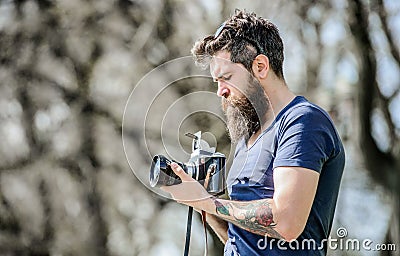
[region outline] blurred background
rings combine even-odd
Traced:
[[[397,245],[397,251],[331,250],[328,255],[400,255],[400,71],[400,2],[396,0],[253,1],[173,0],[0,0],[0,255],[182,255],[187,209],[157,194],[146,185],[152,155],[163,152],[180,161],[188,160],[191,140],[182,135],[187,131],[202,130],[210,144],[228,156],[232,150],[224,125],[215,86],[204,71],[197,71],[187,58],[175,59],[189,55],[193,42],[211,33],[237,8],[253,11],[278,25],[285,44],[285,76],[290,89],[327,109],[334,120],[346,146],[347,160],[331,236],[337,238],[337,229],[345,228],[350,239],[371,239],[375,244],[390,243]],[[203,255],[204,240],[200,220],[196,214],[192,234],[191,255]],[[210,255],[222,255],[222,245],[209,230]]]

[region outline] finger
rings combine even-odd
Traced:
[[[177,163],[173,162],[171,164],[171,168],[178,177],[183,181],[193,181],[192,177],[191,177],[185,172],[184,171]]]

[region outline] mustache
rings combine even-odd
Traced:
[[[243,110],[251,110],[252,105],[249,99],[244,96],[242,97],[236,97],[230,96],[227,98],[222,98],[221,100],[222,110],[226,113],[228,107],[231,106],[229,107],[239,108]]]

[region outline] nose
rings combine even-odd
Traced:
[[[230,94],[230,90],[228,84],[227,86],[226,82],[222,81],[218,81],[218,87],[217,94],[219,97],[223,97],[227,98]]]

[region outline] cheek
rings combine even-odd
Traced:
[[[237,98],[241,98],[241,97],[245,96],[245,92],[248,90],[249,86],[248,82],[246,79],[242,80],[242,79],[238,81],[232,81],[231,86],[231,95]]]

